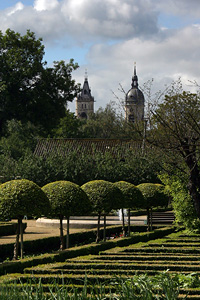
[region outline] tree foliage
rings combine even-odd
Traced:
[[[152,229],[152,208],[155,207],[167,207],[169,202],[169,196],[166,191],[164,185],[160,184],[147,183],[143,183],[137,186],[142,193],[144,200],[145,206],[147,210],[147,214],[148,230]]]
[[[140,190],[135,186],[132,184],[128,182],[122,181],[120,181],[113,184],[118,187],[120,190],[123,196],[121,199],[122,218],[124,235],[125,237],[124,215],[123,208],[127,208],[128,210],[128,236],[130,236],[130,208],[141,208],[145,207],[144,199],[142,194]]]
[[[121,199],[122,195],[120,190],[112,183],[104,180],[95,180],[85,183],[86,184],[82,185],[82,188],[86,193],[92,205],[93,211],[94,213],[95,211],[98,215],[97,237],[96,241],[98,242],[100,239],[99,233],[100,219],[101,214],[107,215],[112,209],[119,209],[121,205]]]
[[[67,181],[55,181],[57,182],[52,182],[46,185],[42,189],[49,199],[51,206],[51,216],[55,217],[59,217],[60,223],[60,231],[61,249],[63,250],[65,247],[63,236],[63,226],[62,222],[65,215],[68,221],[70,216],[79,215],[83,215],[86,213],[90,212],[90,203],[86,194],[79,186],[71,182]],[[69,246],[69,221],[67,227],[67,249]]]
[[[177,175],[170,176],[167,174],[161,174],[160,177],[162,181],[166,186],[166,188],[172,199],[172,205],[175,215],[175,219],[178,224],[183,224],[187,230],[192,231],[199,231],[200,222],[196,212],[190,195],[188,191],[188,189],[185,183],[185,180],[182,180],[181,176],[177,176]]]
[[[123,200],[122,207],[125,208],[143,208],[146,206],[144,202],[143,196],[139,188],[132,184],[128,182],[122,181],[120,181],[113,184],[118,187],[121,191],[123,195]]]
[[[41,214],[48,213],[49,207],[49,203],[47,198],[43,191],[40,188],[40,187],[33,182],[25,179],[20,180],[15,180],[9,181],[0,185],[0,213],[1,219],[20,218],[22,219],[24,215],[35,216],[41,216]]]
[[[19,233],[21,234],[21,256],[23,259],[23,237],[22,220],[24,215],[35,216],[40,216],[43,214],[48,214],[50,207],[48,199],[43,191],[34,182],[27,180],[12,180],[0,185],[0,219],[4,220],[13,218],[14,219],[18,219],[18,224],[16,238],[16,242],[14,248],[14,259],[17,259],[18,255]]]
[[[188,177],[186,184],[194,205],[198,217],[200,217],[200,177],[199,162],[200,128],[200,99],[198,94],[173,90],[170,94],[165,96],[163,103],[159,104],[158,108],[154,111],[152,111],[151,129],[147,136],[148,141],[155,146],[162,150],[166,159],[166,166],[169,165],[168,169],[173,175],[173,170],[180,170],[187,173]]]
[[[62,61],[54,63],[53,67],[46,67],[46,62],[43,61],[44,53],[44,47],[41,39],[37,39],[34,33],[29,31],[23,36],[9,29],[4,34],[0,31],[0,79],[1,83],[0,90],[0,130],[1,132],[7,120],[15,119],[24,123],[29,121],[35,125],[40,126],[43,133],[49,133],[58,123],[61,117],[65,117],[65,108],[67,101],[72,101],[79,90],[79,85],[78,87],[70,74],[79,66],[72,60],[68,63]]]

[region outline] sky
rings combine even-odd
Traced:
[[[131,87],[134,62],[136,62],[137,73],[139,81],[139,86],[143,89],[147,82],[153,80],[152,93],[163,89],[181,77],[185,90],[194,91],[194,82],[200,83],[200,0],[66,0],[0,0],[0,29],[3,33],[8,28],[25,35],[28,28],[38,36],[42,38],[45,49],[45,59],[50,67],[56,61],[63,60],[68,61],[72,58],[78,63],[79,69],[73,72],[73,78],[82,85],[84,81],[86,69],[91,92],[95,99],[95,110],[113,101],[118,102],[117,98],[124,99],[124,95],[120,90],[121,86],[126,93]],[[69,105],[70,111],[75,111],[75,101]]]

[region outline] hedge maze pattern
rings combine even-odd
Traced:
[[[183,232],[178,232],[169,235],[162,239],[153,240],[143,243],[132,244],[126,247],[116,247],[109,250],[103,251],[96,255],[81,256],[69,259],[63,262],[58,262],[41,265],[25,269],[23,274],[9,274],[3,277],[5,284],[12,284],[16,279],[21,282],[28,282],[32,277],[36,285],[41,280],[46,287],[53,283],[54,279],[60,286],[64,281],[66,285],[73,286],[82,289],[86,275],[88,285],[99,285],[104,284],[106,289],[114,291],[116,287],[110,283],[118,277],[126,279],[136,274],[147,274],[150,276],[166,271],[172,274],[180,273],[185,274],[195,273],[200,277],[200,235],[185,236]],[[188,294],[187,299],[200,299],[200,286],[197,288],[189,288],[185,289],[181,288],[180,299],[183,299]]]

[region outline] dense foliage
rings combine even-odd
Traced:
[[[117,209],[121,208],[122,202],[123,197],[121,192],[113,183],[103,180],[93,180],[95,181],[90,181],[81,186],[83,187],[82,188],[88,196],[89,199],[92,205],[92,208],[93,212],[98,214],[97,236],[96,241],[97,242],[99,242],[100,238],[100,231],[99,233],[100,225],[100,217],[102,213],[105,216],[113,209]],[[105,232],[106,230],[105,217],[104,218],[104,240],[106,240]]]
[[[108,213],[113,209],[117,209],[121,207],[121,200],[120,202],[121,197],[121,193],[119,189],[113,184],[110,182],[102,180],[95,180],[86,183],[82,185],[82,189],[85,191],[88,196],[93,207],[93,211],[98,213],[99,214],[103,213],[107,214]]]
[[[191,197],[197,216],[200,217],[200,180],[199,157],[200,127],[199,128],[200,120],[200,94],[182,91],[182,85],[178,82],[165,97],[155,110],[152,110],[151,129],[147,134],[147,138],[149,142],[160,149],[160,150],[166,158],[166,168],[169,175],[173,174],[174,175],[179,171],[186,174],[185,179],[185,185]]]
[[[42,214],[47,215],[50,208],[49,201],[47,197],[40,187],[33,182],[28,180],[23,179],[21,180],[12,180],[0,185],[0,219],[7,220],[13,219],[17,219],[18,223],[16,235],[16,241],[14,247],[14,259],[17,259],[18,255],[19,241],[19,233],[21,236],[21,256],[23,259],[23,233],[22,220],[24,215],[33,216],[41,216]]]
[[[68,221],[70,216],[79,215],[83,215],[86,213],[90,213],[91,207],[89,200],[85,192],[77,185],[71,182],[67,181],[56,181],[45,185],[42,189],[47,196],[50,202],[51,207],[50,214],[53,217],[58,217],[60,221],[60,231],[61,249],[63,250],[65,247],[63,236],[63,226],[62,222],[65,215]],[[69,221],[67,227],[67,239],[69,239]],[[67,242],[67,249],[69,245],[69,242]]]
[[[161,206],[167,206],[169,201],[169,197],[165,191],[165,187],[163,185],[159,184],[148,183],[144,183],[137,186],[140,191],[141,191],[143,196],[145,200],[145,207],[148,208]]]
[[[139,188],[132,184],[128,182],[122,181],[120,181],[113,184],[118,187],[121,191],[123,195],[123,202],[122,207],[125,208],[142,208],[146,207],[143,196]]]
[[[187,230],[192,231],[199,231],[200,225],[200,221],[195,210],[190,194],[188,193],[188,189],[183,180],[181,180],[181,176],[170,176],[166,174],[164,174],[160,176],[160,177],[162,181],[166,186],[166,188],[172,199],[172,205],[175,215],[177,224],[183,224]]]
[[[71,75],[72,71],[79,67],[71,59],[69,63],[62,61],[54,63],[53,67],[46,67],[46,62],[43,61],[44,53],[44,47],[41,39],[37,39],[34,33],[29,31],[23,36],[9,29],[4,34],[0,31],[0,113],[0,131],[1,133],[7,121],[13,119],[20,121],[24,124],[28,121],[39,127],[42,134],[49,134],[53,128],[58,125],[60,118],[65,117],[65,108],[67,101],[72,101],[79,89]]]
[[[21,180],[15,180],[9,181],[1,185],[0,186],[0,218],[2,219],[19,218],[23,218],[24,215],[35,216],[40,216],[48,213],[49,209],[49,203],[48,199],[43,191],[34,182],[27,180],[23,179]]]

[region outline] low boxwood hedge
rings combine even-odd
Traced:
[[[50,254],[46,254],[34,257],[24,259],[19,261],[15,261],[4,263],[0,265],[0,276],[8,273],[22,272],[25,268],[38,265],[38,264],[42,264],[65,261],[67,259],[85,255],[93,254],[97,254],[101,251],[107,250],[116,247],[122,247],[127,246],[133,243],[143,242],[152,239],[156,239],[164,236],[173,232],[177,229],[173,226],[157,229],[153,232],[139,233],[131,237],[123,238],[119,238],[102,243],[92,243],[88,245],[79,246],[59,252],[60,251]]]
[[[55,237],[51,237],[34,240],[24,241],[24,245],[25,255],[40,254],[55,251],[59,249],[60,241],[59,235]],[[77,245],[81,245],[91,243],[89,242],[94,242],[96,238],[96,231],[93,229],[83,232],[79,232],[70,234],[70,246],[73,247]],[[12,244],[8,244],[0,245],[0,260],[2,261],[6,259],[12,259],[13,255],[13,242]],[[119,236],[122,230],[122,226],[118,225],[120,226],[109,226],[107,229],[107,236],[109,237],[114,234],[114,235]],[[146,232],[147,230],[147,226],[143,225],[145,226],[131,226],[131,230],[134,232]],[[103,229],[101,229],[100,232],[101,238],[103,238]],[[154,227],[155,230],[158,227]]]
[[[15,235],[17,226],[17,223],[5,222],[0,222],[0,236],[4,236]],[[23,228],[24,232],[27,226],[27,223],[23,223]]]

